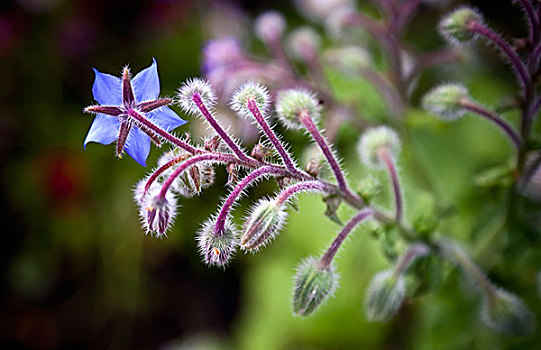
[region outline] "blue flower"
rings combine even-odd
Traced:
[[[146,166],[146,162],[150,149],[151,139],[157,146],[161,146],[161,140],[159,135],[172,130],[187,122],[166,106],[173,101],[167,98],[158,98],[160,91],[160,87],[156,61],[153,59],[153,65],[139,72],[132,80],[128,68],[124,68],[122,78],[102,73],[95,69],[95,79],[92,91],[95,99],[99,104],[85,108],[86,112],[97,114],[84,142],[84,148],[90,142],[96,142],[106,145],[110,144],[116,140],[116,155],[121,158],[124,150],[141,165]]]

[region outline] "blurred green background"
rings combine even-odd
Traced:
[[[183,200],[181,212],[167,240],[143,235],[131,188],[147,171],[130,158],[115,159],[112,148],[91,143],[83,152],[82,143],[93,118],[81,110],[92,102],[93,67],[115,75],[128,62],[135,73],[157,59],[163,95],[171,95],[184,79],[199,75],[201,46],[223,27],[243,37],[246,49],[264,58],[268,54],[252,35],[251,22],[256,15],[270,8],[284,12],[290,28],[305,23],[290,2],[224,1],[3,0],[0,5],[0,60],[3,72],[0,87],[0,173],[2,229],[0,248],[0,348],[5,349],[386,349],[536,349],[541,342],[539,333],[530,338],[514,338],[495,333],[478,322],[478,298],[464,279],[450,268],[443,282],[430,293],[408,301],[397,317],[388,324],[367,323],[361,311],[366,285],[375,273],[389,267],[378,242],[363,227],[347,242],[337,261],[341,284],[333,298],[307,320],[292,315],[291,304],[294,268],[304,257],[321,253],[340,227],[323,216],[325,205],[316,195],[300,198],[300,212],[290,212],[287,228],[271,246],[256,255],[239,255],[225,271],[204,267],[196,250],[194,235],[201,222],[214,212],[224,192],[225,172],[219,169],[216,184],[200,197]],[[400,163],[405,184],[406,212],[412,218],[426,199],[451,208],[452,214],[441,223],[440,232],[467,243],[476,260],[496,283],[520,295],[540,319],[541,307],[535,279],[541,265],[539,239],[510,254],[497,249],[505,239],[500,229],[504,215],[505,189],[478,186],[474,180],[481,172],[510,162],[510,148],[501,133],[479,118],[466,118],[454,124],[445,124],[414,108],[407,115],[408,137]],[[413,98],[414,107],[423,93],[439,81],[461,81],[470,88],[473,96],[490,107],[517,91],[513,77],[492,50],[483,46],[466,51],[464,61],[424,73]],[[327,71],[337,97],[362,101],[362,115],[378,120],[383,119],[387,110],[377,95],[365,82]],[[423,4],[408,33],[406,40],[420,51],[444,45],[434,28],[441,15],[459,3],[450,1],[440,8]],[[472,1],[495,28],[518,37],[526,33],[520,10],[507,1]],[[353,149],[359,133],[344,124],[335,143],[354,185],[367,175]],[[307,142],[306,137],[286,132],[298,157]],[[271,182],[249,192],[252,199],[270,193],[276,187]],[[540,227],[539,205],[532,203],[532,226]],[[244,199],[234,214],[239,220],[251,201]],[[149,164],[154,164],[161,151],[152,149]],[[194,130],[196,123],[188,123],[180,131]],[[342,207],[340,217],[345,218],[353,212]],[[505,117],[516,123],[517,114],[507,113]],[[386,184],[385,174],[372,173]],[[390,208],[390,199],[385,197],[380,202]]]

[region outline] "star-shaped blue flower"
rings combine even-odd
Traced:
[[[161,141],[157,131],[160,129],[167,132],[187,123],[166,106],[173,100],[165,98],[158,98],[160,91],[160,86],[156,63],[154,59],[152,65],[138,73],[132,80],[128,68],[124,69],[122,78],[102,73],[95,69],[95,79],[92,91],[95,99],[100,105],[86,107],[85,111],[97,114],[84,142],[84,148],[90,142],[95,142],[107,145],[117,140],[116,155],[121,158],[124,150],[141,165],[146,166],[146,162],[150,149],[151,139],[156,145],[161,146]]]

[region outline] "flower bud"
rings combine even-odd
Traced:
[[[289,90],[281,91],[278,94],[276,105],[276,110],[280,120],[286,127],[294,129],[299,129],[303,127],[300,118],[300,113],[305,113],[315,121],[319,119],[321,109],[318,101],[314,94],[304,90],[294,89]]]
[[[223,229],[219,232],[215,232],[216,222],[216,218],[211,218],[204,223],[198,233],[198,238],[197,236],[199,250],[203,258],[203,261],[208,265],[214,265],[224,267],[232,257],[238,245],[238,234],[236,229],[230,220],[226,219]]]
[[[319,259],[314,257],[309,257],[302,262],[298,267],[295,279],[295,285],[293,303],[294,313],[303,316],[307,316],[313,312],[327,297],[333,293],[336,288],[338,277],[332,266],[321,266]]]
[[[231,99],[230,106],[240,116],[253,120],[253,115],[247,104],[250,100],[254,101],[256,106],[264,117],[269,106],[270,97],[266,87],[257,82],[248,82],[236,90]]]
[[[287,40],[287,46],[286,46],[293,57],[301,61],[310,61],[314,58],[317,53],[321,44],[321,39],[317,32],[311,28],[306,26],[298,28],[291,32]]]
[[[207,81],[199,78],[192,78],[183,84],[179,89],[177,93],[177,102],[184,111],[189,114],[200,115],[200,109],[194,100],[194,96],[199,96],[204,105],[208,108],[212,107],[216,102],[216,98],[213,89]]]
[[[434,114],[442,119],[451,121],[462,117],[466,111],[461,105],[461,103],[470,99],[468,89],[460,84],[449,84],[444,84],[432,89],[422,98],[422,107],[429,112]]]
[[[464,6],[453,11],[446,16],[440,21],[439,28],[440,32],[450,43],[455,44],[467,43],[475,39],[475,33],[470,29],[470,25],[475,22],[479,23],[483,22],[482,16],[474,9],[470,7]]]
[[[286,28],[286,23],[284,18],[282,14],[276,11],[267,11],[258,17],[255,22],[255,30],[256,34],[262,41],[266,42],[278,40],[283,34]]]
[[[385,126],[381,126],[368,129],[364,132],[358,144],[358,149],[362,162],[368,167],[376,169],[381,169],[386,167],[379,154],[382,149],[388,149],[392,157],[396,158],[398,155],[401,147],[399,138],[395,131]]]
[[[185,197],[192,197],[201,193],[202,190],[211,186],[214,182],[215,174],[214,169],[211,163],[200,162],[191,166],[178,176],[175,179],[172,186],[173,190]],[[177,148],[162,155],[158,161],[158,166],[162,166],[172,160],[180,157],[181,159],[178,163],[172,166],[163,173],[162,178],[166,178],[183,162],[189,159],[192,155],[181,149]]]
[[[301,14],[312,20],[322,20],[326,18],[331,13],[343,7],[352,7],[353,3],[351,0],[295,0],[296,7],[298,8]]]
[[[153,233],[158,237],[166,236],[166,233],[173,221],[176,214],[176,198],[172,195],[165,198],[159,195],[149,195],[144,205],[140,206],[140,215],[145,227],[146,227],[147,233]]]
[[[325,53],[325,61],[330,65],[339,70],[345,74],[358,74],[361,69],[368,67],[372,64],[372,58],[368,51],[358,46],[343,46],[345,47],[329,49]]]
[[[371,281],[365,296],[364,305],[365,314],[369,321],[376,322],[388,321],[400,308],[405,297],[405,284],[403,276],[396,276],[393,270],[386,270],[375,275]]]
[[[253,207],[246,223],[244,234],[241,240],[241,248],[248,251],[256,251],[260,248],[263,247],[275,238],[281,230],[287,216],[287,213],[278,206],[275,201],[271,200],[263,199]]]
[[[495,289],[494,295],[485,295],[481,310],[481,316],[484,323],[489,327],[495,330],[503,332],[512,335],[527,335],[533,333],[536,327],[536,320],[534,315],[517,296],[502,289]]]

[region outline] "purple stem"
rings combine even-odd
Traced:
[[[276,198],[276,204],[280,207],[284,205],[290,197],[300,192],[334,192],[331,186],[329,186],[323,182],[316,180],[311,181],[306,181],[297,183],[287,188],[280,193]]]
[[[263,117],[254,100],[250,99],[247,103],[248,108],[260,126],[275,148],[281,157],[286,167],[291,173],[296,174],[302,174],[297,168],[277,137],[273,131],[267,123],[264,117]]]
[[[461,57],[461,51],[454,48],[442,48],[444,49],[439,49],[425,53],[416,57],[416,62],[414,67],[405,79],[406,85],[410,85],[415,77],[419,74],[426,69],[431,67],[437,65],[448,62],[453,62],[457,60]]]
[[[253,160],[244,153],[239,147],[222,128],[215,119],[209,111],[203,102],[200,95],[197,93],[192,94],[192,99],[199,109],[207,121],[214,129],[217,133],[224,141],[238,158],[246,162],[252,162]]]
[[[526,68],[524,64],[511,45],[500,36],[492,30],[486,26],[478,22],[473,22],[469,24],[469,29],[478,34],[486,38],[491,41],[499,47],[510,60],[518,75],[519,81],[526,90],[530,84],[530,78]]]
[[[539,36],[539,19],[530,1],[531,0],[519,0],[519,1],[524,8],[525,11],[529,22],[530,38],[531,42],[533,43],[537,41]]]
[[[391,111],[395,117],[399,117],[403,115],[404,105],[400,95],[398,93],[394,87],[377,72],[369,68],[362,68],[359,73],[368,80],[373,85],[374,85],[379,92],[384,98],[390,107]]]
[[[520,149],[522,145],[522,139],[520,135],[512,128],[512,126],[495,113],[477,104],[472,101],[462,101],[460,104],[462,107],[483,117],[491,121],[505,132],[505,133],[513,143],[517,149]]]
[[[238,162],[237,158],[231,155],[211,153],[206,153],[208,154],[203,154],[194,156],[190,158],[180,165],[167,179],[162,186],[159,196],[162,198],[165,198],[167,192],[174,181],[179,175],[191,166],[199,162],[206,161],[221,163],[225,163]]]
[[[407,0],[400,8],[397,16],[392,25],[393,29],[397,33],[401,32],[408,23],[421,1],[422,0]]]
[[[353,198],[360,198],[351,192],[348,186],[343,173],[329,146],[317,128],[310,116],[305,112],[300,112],[300,119],[301,123],[305,126],[312,137],[316,142],[322,151],[333,172],[338,183],[338,186],[344,194]]]
[[[278,168],[274,166],[263,166],[249,174],[240,181],[232,191],[222,206],[216,221],[214,234],[220,235],[223,230],[227,217],[232,207],[242,192],[250,185],[261,177],[266,175],[279,176],[284,176],[289,175],[287,171],[281,168]]]
[[[128,109],[128,115],[131,117],[141,125],[145,127],[159,135],[172,144],[181,148],[193,154],[200,153],[200,150],[197,149],[183,141],[175,137],[166,131],[156,125],[141,115],[133,109]]]
[[[403,274],[409,266],[416,258],[427,255],[431,252],[428,246],[422,243],[415,243],[410,245],[406,253],[401,256],[395,267],[394,275],[399,276]]]
[[[391,179],[395,201],[395,219],[397,223],[401,222],[403,215],[403,204],[402,195],[399,178],[393,158],[388,148],[384,147],[379,150],[378,155],[380,159],[384,162],[387,169],[389,173]]]
[[[371,208],[365,208],[360,211],[346,224],[333,241],[322,257],[320,261],[320,267],[329,267],[338,250],[351,231],[361,222],[369,216],[373,214],[374,210]]]

